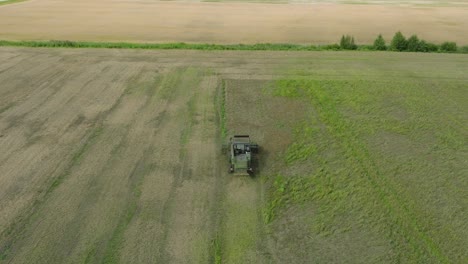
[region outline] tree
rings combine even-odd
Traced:
[[[445,42],[443,43],[442,43],[440,47],[441,51],[446,52],[456,52],[457,50],[457,44],[454,42]]]
[[[439,46],[433,43],[428,43],[430,42],[426,43],[428,53],[429,52],[437,52],[439,50]]]
[[[421,51],[420,48],[420,42],[418,37],[416,36],[418,35],[412,35],[407,41],[407,50],[409,51],[416,52]]]
[[[403,51],[407,50],[407,44],[408,44],[406,39],[400,31],[394,35],[394,36],[391,43],[391,50],[399,51]]]
[[[461,53],[468,53],[468,46],[462,46],[460,49]]]
[[[421,40],[419,43],[418,47],[418,51],[421,52],[429,52],[430,50],[430,43],[425,42],[427,41]]]
[[[421,40],[419,43],[417,51],[420,52],[437,52],[439,48],[437,45],[429,42],[424,41],[426,40]]]
[[[377,38],[374,42],[374,49],[377,50],[385,50],[387,49],[385,41],[380,33],[379,36]]]
[[[355,50],[357,49],[357,45],[355,44],[354,37],[352,37],[348,35],[343,35],[340,41],[340,46],[342,49],[351,50]]]

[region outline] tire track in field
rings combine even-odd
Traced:
[[[216,142],[218,157],[214,160],[218,165],[213,167],[213,173],[215,176],[214,190],[211,196],[211,200],[213,201],[210,211],[210,224],[212,227],[210,234],[211,241],[209,259],[209,263],[220,263],[222,260],[222,239],[223,235],[222,224],[224,211],[223,208],[223,203],[225,199],[227,174],[222,168],[227,168],[226,157],[222,150],[222,145],[226,142],[223,142],[223,128],[226,124],[224,119],[226,113],[223,113],[225,106],[225,98],[224,81],[219,77],[216,87],[216,92],[214,96],[214,105],[216,120],[216,136],[213,137]]]
[[[16,215],[21,215],[21,211],[28,211],[34,201],[40,199],[45,191],[59,173],[67,168],[67,164],[73,157],[75,150],[85,142],[100,111],[104,111],[111,107],[119,94],[108,96],[108,103],[101,103],[96,107],[89,99],[94,97],[99,90],[92,86],[88,87],[73,86],[73,84],[80,84],[79,80],[84,79],[90,75],[83,73],[76,78],[65,83],[61,89],[63,78],[57,82],[51,81],[55,85],[50,90],[60,90],[60,96],[55,96],[35,111],[28,111],[27,106],[36,107],[37,100],[33,99],[23,102],[8,115],[12,116],[17,111],[31,113],[25,116],[25,121],[3,136],[0,142],[0,148],[5,151],[0,152],[0,169],[2,173],[0,189],[0,209],[3,213],[0,217],[0,225],[4,231]],[[60,104],[68,94],[62,90],[71,90],[87,92],[82,100],[86,100],[85,104],[78,101],[66,105]],[[119,93],[125,86],[125,78],[136,69],[127,67],[126,72],[119,75],[123,81],[121,85],[112,86]],[[94,108],[92,112],[88,111],[87,118],[81,114],[90,106]],[[113,73],[98,75],[104,80]],[[91,69],[85,73],[92,73],[93,78],[97,77]],[[99,85],[98,87],[106,88],[110,85]],[[60,108],[57,112],[54,108],[57,104]],[[72,72],[74,67],[65,67]],[[122,70],[126,67],[118,67]]]
[[[225,164],[226,170],[220,174],[225,178],[223,200],[219,203],[222,210],[221,217],[218,221],[214,260],[217,263],[268,263],[272,261],[268,259],[268,250],[266,244],[266,237],[264,227],[262,210],[263,200],[263,186],[261,182],[261,174],[257,173],[254,177],[246,176],[238,176],[227,173],[228,163],[225,161],[220,164]],[[235,134],[249,134],[253,140],[258,142],[263,132],[258,130],[256,126],[255,120],[251,119],[255,114],[254,108],[257,107],[244,98],[242,92],[238,92],[238,87],[234,86],[228,81],[224,80],[225,85],[225,93],[220,96],[225,96],[226,122],[229,137]]]
[[[165,201],[161,215],[161,224],[164,228],[159,249],[158,263],[166,263],[170,262],[183,263],[197,262],[204,263],[209,260],[210,234],[210,214],[209,210],[211,202],[210,197],[213,190],[213,182],[216,176],[212,173],[216,171],[214,162],[215,145],[213,141],[216,128],[215,123],[215,116],[212,98],[214,94],[216,85],[216,77],[208,76],[203,78],[199,84],[194,84],[197,88],[189,100],[183,114],[187,122],[180,139],[179,159],[181,165],[174,173],[174,179],[171,185],[168,197]]]
[[[149,139],[154,149],[152,158],[151,169],[143,179],[141,185],[141,194],[137,198],[135,213],[125,229],[121,231],[122,237],[118,252],[120,262],[127,263],[157,263],[163,257],[161,253],[165,250],[165,240],[170,240],[171,232],[167,231],[170,227],[170,221],[168,217],[176,206],[171,205],[177,196],[170,193],[172,186],[176,185],[192,174],[187,162],[183,171],[180,167],[183,157],[174,146],[182,145],[182,149],[189,140],[191,132],[189,109],[194,108],[196,87],[202,73],[189,68],[178,68],[169,70],[162,81],[161,88],[155,95],[154,104],[160,107],[165,105],[164,117],[165,121],[155,125],[153,140]]]
[[[44,97],[43,93],[47,93],[48,89],[45,88],[63,80],[66,80],[74,77],[77,69],[76,65],[66,65],[66,67],[60,63],[60,59],[48,56],[42,55],[34,55],[23,59],[15,65],[11,67],[11,72],[9,71],[0,74],[0,80],[4,83],[9,84],[0,90],[0,105],[2,105],[6,102],[17,101],[24,103],[27,101],[34,101],[39,95],[39,100]],[[49,67],[44,67],[43,62],[52,65]],[[36,59],[42,61],[42,63],[35,63]],[[59,84],[56,89],[63,89]],[[16,75],[18,72],[22,72],[21,76]],[[30,108],[26,108],[27,110],[31,110]]]
[[[155,79],[154,87],[147,87],[146,103],[135,112],[139,114],[140,118],[133,120],[130,125],[126,125],[128,132],[120,150],[115,151],[124,154],[131,152],[139,153],[138,159],[135,163],[131,172],[129,172],[128,179],[129,182],[126,188],[125,206],[123,206],[118,221],[111,234],[97,243],[92,248],[88,248],[84,263],[97,262],[112,263],[119,262],[120,258],[120,247],[122,246],[125,233],[129,225],[139,210],[138,205],[138,200],[141,194],[141,185],[145,176],[155,169],[154,158],[157,151],[154,140],[167,117],[167,109],[169,102],[161,104],[154,104],[154,95],[160,88],[160,79]],[[109,161],[109,171],[118,160],[118,154],[114,154],[110,156],[116,161]],[[145,127],[140,131],[131,133],[132,127]],[[143,138],[143,142],[131,142]],[[90,186],[98,185],[91,183]],[[132,97],[132,95],[127,95],[127,97]],[[138,151],[138,149],[143,149],[143,151]],[[101,183],[100,187],[105,187]],[[102,191],[96,191],[97,194]],[[82,203],[86,204],[86,200]]]
[[[82,158],[92,145],[95,143],[102,132],[104,120],[116,109],[121,102],[128,88],[128,86],[110,107],[110,108],[98,114],[92,122],[93,125],[80,141],[81,143],[71,156],[71,157],[67,165],[63,168],[59,167],[60,171],[54,171],[53,174],[57,174],[57,177],[52,177],[43,193],[39,194],[29,207],[24,209],[24,212],[9,226],[0,234],[2,244],[0,244],[0,256],[5,259],[10,255],[11,251],[14,251],[18,242],[27,238],[25,233],[28,225],[37,220],[36,216],[47,201],[53,192],[71,173],[74,168],[80,164]],[[130,70],[124,77],[133,73]]]
[[[138,193],[136,178],[141,178],[141,166],[145,167],[146,159],[140,158],[152,150],[144,151],[148,145],[143,139],[151,138],[154,115],[164,115],[166,104],[156,105],[152,104],[151,92],[133,92],[133,85],[129,85],[116,105],[102,121],[102,129],[97,140],[81,158],[77,168],[72,171],[73,176],[54,196],[44,207],[49,207],[42,210],[43,216],[64,230],[62,234],[54,232],[53,228],[47,227],[38,222],[34,223],[37,227],[31,232],[37,239],[38,233],[46,231],[51,245],[40,246],[49,250],[24,252],[14,261],[21,262],[21,258],[41,259],[42,262],[62,262],[66,255],[69,262],[79,262],[83,261],[80,256],[87,251],[90,244],[94,245],[85,256],[87,261],[102,261],[106,255],[107,249],[119,241],[118,236],[127,213],[132,212],[129,201]],[[76,216],[67,221],[57,220],[44,215],[48,212],[54,214],[49,210],[54,207],[64,211],[69,207],[77,209],[67,212]],[[106,218],[110,221],[103,227],[97,230],[93,230],[96,225],[103,224],[100,220]],[[107,196],[115,195],[115,191],[122,193],[117,199],[107,200]],[[111,233],[109,228],[113,227],[114,223],[118,227]],[[115,207],[116,211],[108,211],[108,207]],[[58,196],[67,196],[62,200],[57,200]],[[151,91],[156,87],[143,87]],[[145,97],[150,97],[142,106]],[[128,177],[129,185],[124,184]],[[95,233],[100,237],[95,239]],[[68,197],[73,198],[70,202]]]
[[[266,263],[268,254],[265,239],[265,235],[262,212],[262,200],[260,179],[247,176],[234,176],[226,172],[221,176],[226,178],[223,199],[221,203],[222,211],[221,217],[218,228],[217,237],[218,248],[215,257],[218,263]]]
[[[8,121],[6,125],[0,127],[5,132],[23,121],[30,113],[34,113],[44,105],[51,102],[48,101],[58,92],[63,90],[63,86],[68,78],[73,77],[74,71],[75,69],[71,67],[64,70],[57,66],[56,67],[46,68],[41,68],[39,80],[32,83],[27,80],[23,81],[16,81],[20,83],[16,85],[9,85],[6,87],[11,87],[13,91],[9,94],[0,96],[1,98],[7,100],[11,105],[12,101],[16,106],[11,113],[6,112],[4,116]],[[32,71],[31,75],[36,74],[36,72]],[[5,112],[8,108],[7,108],[1,112]],[[7,78],[4,82],[8,82]]]
[[[65,94],[64,88],[68,79],[72,77],[75,70],[71,67],[64,71],[59,71],[51,74],[50,81],[45,81],[32,93],[28,95],[24,101],[18,104],[18,101],[14,101],[10,111],[6,112],[3,116],[7,121],[5,126],[2,126],[3,122],[0,122],[0,129],[6,134],[22,133],[22,131],[27,131],[25,140],[16,145],[7,148],[2,154],[6,156],[0,155],[0,166],[4,164],[11,157],[22,149],[25,145],[34,143],[35,138],[33,136],[43,129],[50,120],[66,111],[70,104],[70,100],[66,103],[62,104],[60,108],[50,113],[50,106],[57,100],[56,95],[60,93]],[[92,80],[106,72],[93,69],[81,74],[78,78],[89,77],[88,73],[94,73]],[[81,89],[75,92],[80,92]]]

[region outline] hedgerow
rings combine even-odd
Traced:
[[[372,45],[361,44],[361,45],[356,44],[354,37],[346,35],[342,36],[339,44],[313,45],[290,44],[284,43],[232,44],[206,44],[185,43],[181,42],[177,43],[139,43],[117,42],[86,42],[63,40],[37,41],[16,41],[0,40],[0,46],[30,47],[39,48],[95,48],[118,49],[172,49],[195,50],[230,50],[261,51],[334,51],[347,50],[370,51],[379,50],[425,52],[447,52],[468,53],[468,46],[463,46],[459,48],[455,42],[444,42],[441,46],[421,40],[415,34],[407,40],[401,32],[397,32],[390,45],[386,46],[384,39],[380,34]]]

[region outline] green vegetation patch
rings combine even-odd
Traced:
[[[372,45],[355,45],[353,36],[343,36],[341,44],[315,45],[286,44],[276,43],[240,44],[213,44],[177,43],[138,43],[116,42],[82,42],[57,40],[45,41],[14,41],[0,40],[0,46],[26,47],[41,48],[95,48],[118,49],[165,49],[204,50],[208,51],[219,50],[234,50],[257,51],[325,51],[329,50],[333,51],[346,50],[368,51],[379,50]],[[448,42],[440,46],[422,41],[420,52],[445,52],[450,53],[454,52],[461,53],[467,53],[467,46],[457,47],[456,43],[452,42]],[[398,49],[390,47],[389,50],[394,51],[407,51],[405,45],[404,48]]]
[[[222,248],[221,239],[219,235],[218,233],[212,241],[211,248],[213,258],[212,261],[216,264],[221,264],[222,262]]]
[[[256,241],[257,237],[255,236],[257,229],[256,223],[257,219],[257,213],[255,205],[246,206],[241,202],[235,200],[235,198],[231,199],[228,198],[226,202],[226,216],[223,229],[223,240],[216,241],[218,249],[215,246],[215,261],[219,261],[222,263],[249,263],[252,259],[251,254],[256,245]]]
[[[204,44],[178,43],[138,43],[116,42],[82,42],[57,40],[45,41],[12,41],[0,40],[0,46],[36,47],[57,48],[59,47],[64,48],[101,48],[124,49],[180,49],[203,50],[291,50],[304,51],[323,50],[328,49],[328,46],[303,45],[293,44],[274,44],[270,43],[248,44]]]
[[[286,79],[277,81],[274,87],[274,94],[294,99],[299,93],[305,96],[314,110],[309,119],[297,125],[294,132],[294,141],[284,153],[286,169],[275,176],[269,194],[269,201],[265,209],[265,222],[274,224],[276,220],[286,216],[280,214],[286,209],[300,205],[305,206],[315,214],[305,223],[311,237],[318,236],[333,238],[341,237],[354,230],[363,230],[359,233],[369,232],[384,239],[384,246],[389,249],[382,261],[393,262],[438,263],[460,262],[468,257],[463,245],[467,244],[466,224],[462,223],[468,212],[452,208],[458,204],[468,204],[462,190],[468,187],[460,165],[467,156],[468,150],[464,139],[468,138],[465,114],[468,110],[461,98],[467,98],[466,82],[410,78],[391,81]],[[312,166],[308,174],[294,175],[294,165],[306,163]],[[452,209],[440,205],[441,199]]]
[[[140,160],[137,164],[129,177],[135,179],[132,184],[129,188],[131,193],[131,195],[126,208],[122,214],[118,223],[113,232],[109,241],[108,242],[102,263],[120,263],[120,252],[126,231],[130,223],[134,217],[137,211],[138,207],[138,201],[141,195],[141,185],[143,181],[143,177],[147,174],[150,173],[153,168],[151,162],[144,160]],[[92,256],[96,253],[96,249],[94,247],[88,255],[87,260],[90,260]],[[146,152],[153,151],[150,147]]]
[[[220,111],[219,116],[220,114],[220,120],[221,136],[223,140],[226,138],[227,134],[226,119],[227,121],[226,112],[226,81],[224,80],[222,80],[221,87],[221,93],[219,97]]]
[[[7,0],[5,1],[0,1],[0,6],[3,5],[22,2],[24,1],[28,1],[26,0]]]

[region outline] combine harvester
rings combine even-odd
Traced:
[[[259,151],[259,146],[256,144],[251,142],[250,136],[246,135],[236,135],[230,138],[230,142],[228,146],[229,158],[230,165],[229,172],[238,175],[253,175],[255,170],[256,160],[256,155]]]

